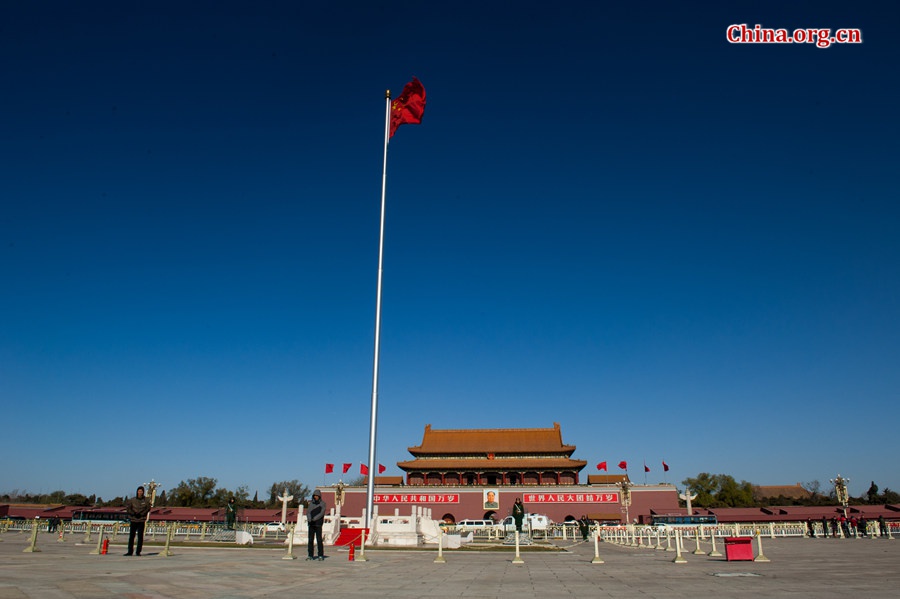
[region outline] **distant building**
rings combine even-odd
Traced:
[[[546,515],[558,522],[584,515],[599,521],[616,522],[645,520],[655,511],[671,512],[678,509],[677,491],[673,485],[633,485],[625,474],[617,475],[589,476],[586,484],[580,483],[580,473],[588,462],[571,458],[577,447],[563,443],[559,422],[551,428],[490,429],[459,429],[437,430],[426,424],[421,444],[408,448],[414,459],[396,463],[406,474],[406,482],[376,476],[373,501],[381,514],[406,513],[414,507],[430,508],[434,518],[449,521],[465,519],[501,519],[509,514],[515,499],[520,497],[528,513]],[[366,489],[362,487],[343,487],[343,515],[360,514],[366,504]],[[333,505],[333,488],[324,487],[322,491],[329,505]]]
[[[406,485],[452,486],[469,485],[497,486],[520,485],[571,485],[579,483],[579,473],[588,462],[571,458],[576,446],[563,444],[559,422],[554,424],[553,428],[436,430],[426,425],[421,445],[407,448],[415,459],[396,463],[407,475]]]
[[[753,485],[753,497],[755,501],[760,501],[764,499],[770,499],[781,498],[795,500],[805,500],[811,498],[811,493],[798,483],[794,485],[779,485],[771,486]]]

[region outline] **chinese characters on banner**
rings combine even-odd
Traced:
[[[612,493],[527,493],[523,495],[523,502],[528,503],[619,503],[619,495],[616,491]]]
[[[530,503],[619,503],[619,492],[609,493],[527,493],[523,495],[523,502]],[[411,493],[409,494],[375,494],[373,498],[375,503],[460,503],[460,494],[421,494]]]
[[[372,497],[375,503],[459,503],[459,494],[376,494]]]

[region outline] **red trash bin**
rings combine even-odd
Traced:
[[[725,537],[726,557],[727,561],[753,561],[754,557],[752,545],[752,537]]]

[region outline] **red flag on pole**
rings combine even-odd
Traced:
[[[344,463],[343,466],[343,473],[347,473],[351,467],[352,465],[352,463]]]
[[[627,470],[627,462],[623,460],[619,462],[618,466],[620,469]]]
[[[597,464],[597,469],[600,470],[607,471],[607,463],[608,462],[604,461]]]
[[[664,460],[663,462],[662,460],[662,465],[664,469],[665,472],[667,472],[669,471],[669,467]]]
[[[424,88],[421,83],[417,78],[413,77],[412,81],[407,84],[400,95],[391,103],[390,122],[390,137],[392,137],[399,126],[403,124],[417,124],[421,123],[424,112],[426,101],[426,93]]]
[[[334,469],[334,464],[326,463],[325,468],[325,472],[326,474],[331,473],[333,473]]]
[[[644,469],[645,473],[649,473],[650,471],[649,467],[645,464],[644,465]]]
[[[386,471],[386,467],[379,463],[378,468],[378,473],[381,474],[385,472]]]
[[[369,471],[367,465],[361,463],[360,466],[360,474],[363,475],[368,475]]]

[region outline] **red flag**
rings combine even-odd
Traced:
[[[618,466],[620,469],[627,470],[627,462],[623,460],[619,462]]]
[[[343,466],[343,473],[347,473],[351,467],[352,465],[352,463],[344,463]]]
[[[608,462],[604,461],[597,464],[597,469],[600,470],[607,471],[607,463]]]
[[[399,126],[403,124],[417,124],[421,123],[426,103],[426,93],[424,88],[418,79],[413,77],[412,81],[405,86],[400,96],[391,102],[390,123],[390,137],[392,137]]]
[[[326,463],[325,468],[325,472],[326,474],[331,473],[333,473],[334,469],[334,464]]]
[[[364,464],[360,464],[360,474],[363,475],[368,475],[369,473],[368,467]]]
[[[385,472],[386,471],[386,467],[379,463],[378,468],[378,473],[381,474]]]
[[[649,467],[644,464],[644,469],[645,473],[649,473],[650,471]]]
[[[668,472],[669,470],[669,466],[665,463],[667,462],[663,461],[662,464],[663,467],[665,472]]]

